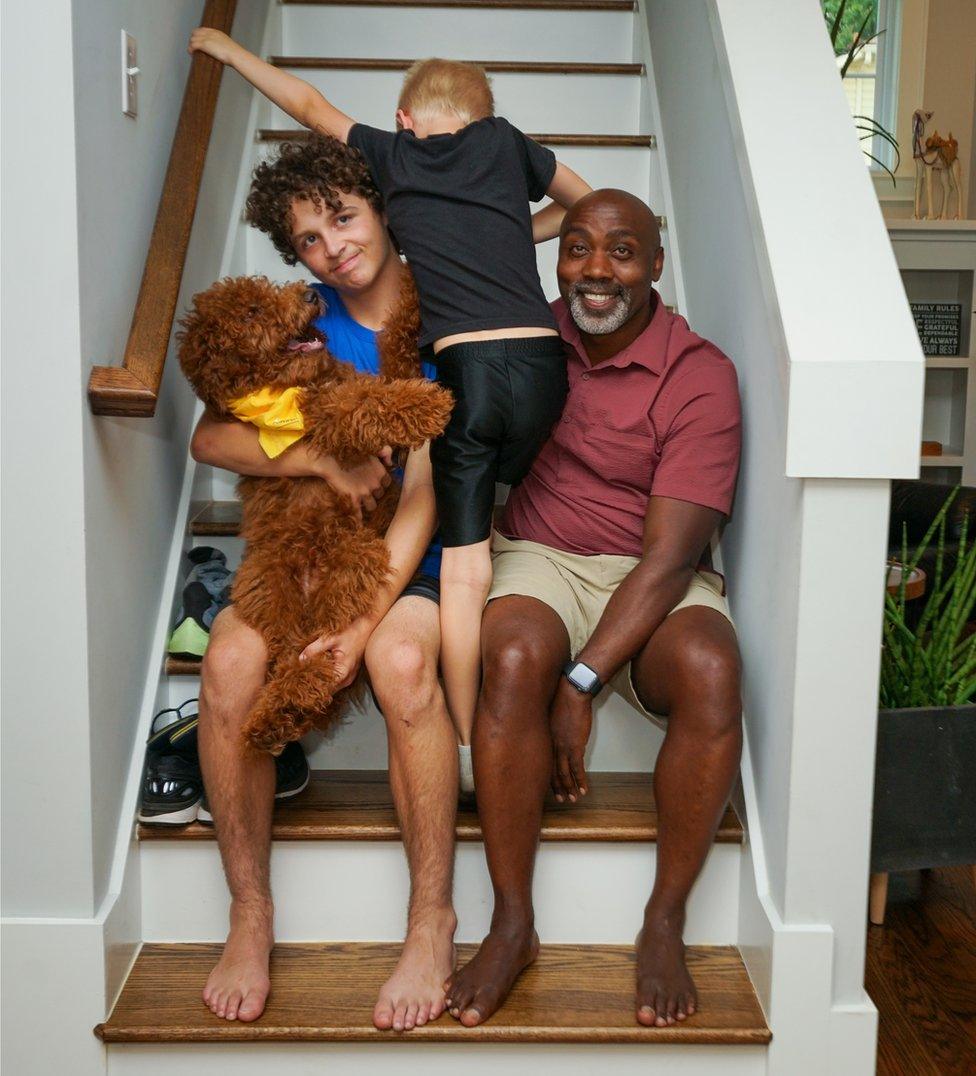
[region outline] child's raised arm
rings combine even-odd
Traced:
[[[535,243],[543,242],[558,236],[566,210],[582,197],[592,191],[590,185],[572,170],[558,161],[555,172],[546,194],[554,201],[550,204],[532,215],[533,239]]]
[[[354,121],[332,105],[310,84],[265,62],[236,43],[225,34],[212,28],[200,27],[193,31],[188,46],[189,53],[202,52],[225,64],[232,67],[268,98],[299,123],[312,130],[345,141]]]

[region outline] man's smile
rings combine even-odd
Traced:
[[[610,294],[589,294],[581,292],[581,297],[585,306],[595,311],[604,310],[618,301],[620,297],[618,293]]]

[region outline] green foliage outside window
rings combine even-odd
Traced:
[[[875,35],[877,28],[877,14],[878,4],[877,0],[847,0],[836,33],[832,38],[835,54],[840,55],[847,54],[856,38],[869,39]],[[828,27],[832,27],[837,17],[837,13],[841,6],[841,0],[822,0],[822,7]]]

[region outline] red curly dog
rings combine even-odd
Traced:
[[[198,396],[215,415],[230,417],[229,402],[268,386],[278,390],[299,386],[307,447],[349,466],[379,452],[384,445],[415,448],[439,434],[447,423],[453,401],[449,392],[418,376],[416,293],[408,276],[398,307],[379,340],[382,377],[362,376],[330,355],[313,323],[321,311],[319,295],[302,282],[277,286],[263,277],[222,280],[193,298],[193,308],[181,322],[179,363]],[[335,494],[322,478],[242,478],[239,484],[246,550],[231,593],[237,614],[262,634],[268,649],[270,673],[245,726],[246,741],[275,755],[314,726],[326,730],[339,718],[346,692],[338,692],[335,665],[329,653],[301,663],[298,656],[308,643],[322,634],[340,631],[370,609],[390,564],[383,534],[393,515],[399,490],[391,484],[375,510],[360,524],[349,500]]]

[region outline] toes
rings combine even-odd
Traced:
[[[416,1019],[416,1025],[420,1027],[424,1026],[431,1017],[432,1005],[428,1002],[423,1002],[418,1008]]]
[[[250,991],[245,997],[239,1007],[237,1015],[238,1019],[245,1021],[252,1021],[256,1019],[263,1013],[266,996],[254,991]]]
[[[374,1007],[373,1018],[374,1025],[377,1029],[384,1030],[388,1030],[392,1027],[393,1021],[393,1008],[391,1002],[386,998],[381,998]]]
[[[638,1022],[645,1026],[653,1026],[655,1021],[655,1013],[650,1005],[641,1005],[637,1011],[637,1018]]]
[[[477,1007],[471,1006],[461,1010],[459,1019],[462,1025],[469,1027],[473,1027],[481,1023],[484,1018],[483,1014]]]
[[[460,1018],[461,1013],[468,1008],[473,996],[473,992],[462,984],[456,984],[449,997],[448,1006],[451,1015],[456,1018]]]
[[[228,998],[226,1010],[225,1014],[225,1018],[232,1021],[236,1020],[242,999],[240,991],[233,991]]]
[[[401,1031],[404,1029],[406,1010],[406,1003],[401,1001],[396,1004],[394,1012],[393,1023],[393,1029],[396,1031]]]
[[[674,996],[670,996],[667,1001],[666,1006],[666,1019],[669,1026],[674,1024],[676,1022],[677,1000]]]
[[[404,1029],[408,1031],[413,1029],[416,1025],[419,1005],[415,1002],[411,1002],[406,1009],[404,1024]]]

